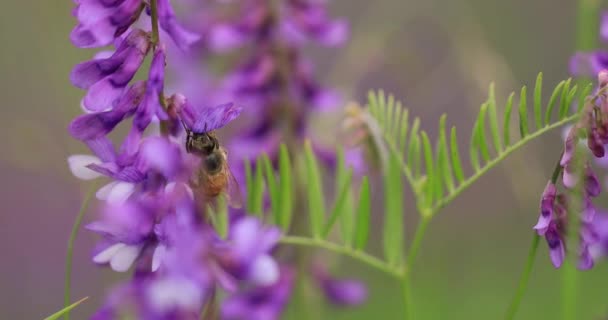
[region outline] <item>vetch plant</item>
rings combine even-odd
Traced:
[[[82,300],[73,304],[70,292],[72,255],[76,234],[94,196],[101,203],[98,217],[84,227],[101,236],[91,262],[130,275],[114,287],[91,319],[280,319],[295,299],[306,298],[294,292],[301,281],[313,281],[329,302],[343,307],[364,304],[369,292],[359,280],[336,278],[327,266],[289,248],[310,247],[344,255],[394,278],[401,288],[405,319],[417,319],[410,285],[423,239],[432,220],[452,201],[512,153],[554,129],[571,123],[560,158],[541,196],[538,222],[533,228],[532,244],[519,285],[504,317],[512,320],[525,293],[541,236],[547,241],[552,265],[559,269],[574,255],[579,269],[591,269],[595,260],[607,254],[608,216],[592,202],[602,191],[581,139],[595,158],[605,158],[608,139],[608,71],[603,71],[603,52],[578,53],[571,62],[575,76],[585,71],[598,77],[597,85],[582,78],[566,80],[547,90],[540,72],[533,86],[511,93],[503,104],[498,102],[491,83],[487,100],[482,104],[469,137],[468,149],[459,145],[456,127],[448,125],[447,115],[441,116],[435,142],[403,104],[382,90],[371,91],[363,107],[353,104],[347,108],[344,124],[356,149],[338,147],[332,152],[308,136],[311,114],[334,110],[342,104],[333,91],[318,84],[312,76],[312,64],[303,55],[302,46],[311,41],[328,47],[341,45],[349,35],[346,21],[331,18],[323,0],[247,0],[231,2],[237,17],[226,18],[218,13],[224,4],[206,3],[198,9],[211,11],[209,21],[196,21],[197,28],[181,25],[169,0],[76,0],[73,16],[79,21],[69,38],[79,48],[112,47],[75,66],[69,77],[74,85],[86,91],[81,103],[84,113],[70,122],[69,133],[88,147],[92,155],[70,155],[67,160],[74,175],[83,180],[104,179],[110,181],[101,187],[94,183],[78,215],[68,244],[64,309],[48,318],[66,317]],[[180,64],[173,72],[184,70],[184,61],[172,60],[174,49],[211,63],[209,57],[239,50],[226,72],[219,74],[218,88],[200,88],[200,92],[217,92],[190,100],[178,86],[166,85],[165,68]],[[372,216],[382,214],[371,205],[373,190],[380,190],[383,198],[381,255],[369,250]],[[407,187],[413,194],[419,222],[411,243],[405,246],[404,227],[404,192]],[[377,185],[352,163],[361,160],[360,150],[366,150],[370,167],[378,166],[382,185]],[[222,127],[241,125],[231,140],[216,134]],[[582,21],[588,21],[597,11],[581,3]],[[128,127],[128,133],[115,144],[120,125]],[[229,162],[246,188],[242,190],[229,168]],[[564,287],[575,285],[570,273],[566,273]],[[241,115],[251,120],[243,126],[236,120]],[[580,23],[584,32],[596,25]],[[543,102],[543,92],[550,92],[550,98]],[[591,40],[579,48],[589,50]],[[334,187],[326,193],[328,182]]]

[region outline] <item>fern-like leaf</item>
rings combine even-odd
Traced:
[[[473,172],[467,177],[462,167],[455,127],[451,131],[449,149],[445,132],[446,118],[441,116],[439,136],[435,148],[431,145],[427,134],[419,129],[420,124],[417,117],[411,124],[403,122],[407,117],[396,119],[387,118],[386,114],[393,114],[410,115],[407,110],[398,111],[402,104],[385,98],[383,92],[369,94],[370,106],[374,105],[372,115],[383,132],[386,142],[399,161],[402,171],[406,177],[411,177],[419,208],[423,212],[434,214],[469,186],[491,168],[497,165],[511,153],[541,135],[555,128],[578,118],[578,113],[571,113],[571,104],[578,102],[580,108],[585,98],[591,91],[594,86],[587,84],[572,85],[572,80],[561,81],[552,91],[551,97],[543,111],[542,96],[543,77],[540,73],[536,79],[532,101],[529,105],[526,85],[520,90],[517,111],[519,139],[512,139],[510,130],[515,97],[514,92],[509,95],[502,114],[502,131],[499,126],[498,111],[494,89],[494,84],[490,86],[488,100],[482,104],[471,133],[469,145],[469,157]],[[410,127],[408,143],[404,143],[403,132]],[[528,118],[529,113],[533,115],[532,125]],[[493,149],[487,142],[491,138]],[[424,161],[424,170],[422,170],[422,161]]]

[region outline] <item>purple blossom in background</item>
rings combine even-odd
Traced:
[[[337,279],[331,276],[324,266],[318,265],[314,267],[313,273],[316,281],[329,301],[334,304],[340,306],[352,306],[362,304],[367,298],[367,288],[362,282],[352,279]]]
[[[608,69],[608,51],[604,50],[596,50],[591,52],[577,52],[570,60],[569,66],[571,74],[575,76],[595,77],[603,70]],[[600,35],[602,41],[607,42],[608,40],[608,11],[601,14],[600,25]]]
[[[317,83],[313,75],[313,64],[303,56],[302,47],[309,42],[331,47],[342,45],[348,37],[348,28],[346,22],[341,19],[334,20],[328,15],[327,4],[323,1],[297,0],[280,1],[275,4],[268,1],[251,0],[241,2],[239,16],[231,20],[222,20],[208,27],[206,45],[213,52],[220,54],[237,50],[244,51],[242,59],[227,76],[222,85],[220,96],[227,96],[245,106],[244,113],[252,118],[231,142],[233,168],[240,168],[244,159],[254,160],[259,154],[266,153],[274,160],[278,150],[279,144],[287,139],[295,139],[300,142],[307,134],[308,119],[313,112],[322,112],[340,107],[341,102],[336,92]]]

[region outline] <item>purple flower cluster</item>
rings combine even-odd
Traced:
[[[601,230],[596,222],[599,218],[596,213],[597,209],[592,200],[600,195],[601,185],[589,162],[583,159],[585,154],[578,151],[584,145],[597,160],[605,157],[605,146],[608,142],[608,71],[601,71],[598,75],[599,88],[596,94],[586,99],[579,121],[568,130],[558,170],[551,181],[549,181],[541,197],[540,209],[541,213],[538,221],[534,228],[540,236],[544,236],[549,247],[551,260],[554,266],[558,269],[562,264],[566,255],[566,236],[571,220],[568,215],[574,213],[578,214],[579,225],[578,234],[580,239],[578,253],[579,257],[578,268],[583,269],[591,269],[597,256],[592,254],[592,248],[598,245],[601,233],[608,234],[608,230]],[[562,173],[562,184],[565,188],[564,192],[559,192],[556,185],[559,171]],[[582,203],[575,205],[571,203],[574,197]],[[585,138],[586,144],[582,144],[581,137]]]
[[[339,95],[331,89],[323,87],[314,79],[313,64],[302,53],[303,46],[310,42],[330,47],[341,46],[348,38],[348,27],[343,19],[333,19],[329,16],[326,1],[312,0],[287,0],[281,1],[247,0],[240,2],[238,15],[231,19],[225,19],[208,26],[206,47],[212,52],[221,54],[229,52],[243,52],[233,70],[229,71],[221,86],[221,95],[226,96],[246,106],[245,113],[252,116],[246,127],[231,142],[233,159],[239,161],[246,159],[253,160],[262,153],[268,154],[271,159],[276,159],[280,143],[287,141],[291,144],[298,143],[308,132],[308,117],[313,113],[324,112],[340,105]],[[322,144],[316,143],[316,149],[320,149]]]
[[[229,103],[211,107],[193,106],[181,93],[165,96],[165,70],[166,58],[164,46],[159,40],[159,27],[184,51],[200,38],[178,23],[168,0],[79,0],[73,13],[78,22],[70,37],[75,45],[85,48],[115,45],[113,52],[99,54],[93,59],[77,65],[70,76],[74,85],[87,91],[82,103],[85,113],[73,120],[69,127],[71,135],[85,143],[95,155],[72,155],[68,160],[72,172],[78,177],[87,180],[105,176],[112,181],[97,191],[96,197],[104,202],[101,218],[86,227],[103,237],[92,258],[95,263],[108,266],[118,272],[134,271],[132,280],[112,290],[105,306],[94,315],[93,319],[115,319],[120,315],[141,319],[198,319],[204,307],[214,308],[216,290],[224,290],[228,297],[221,305],[222,319],[251,319],[248,315],[257,313],[259,319],[277,319],[289,298],[293,271],[279,266],[271,255],[281,235],[277,228],[263,226],[257,219],[234,212],[231,216],[227,236],[222,239],[207,222],[208,214],[200,202],[211,205],[213,199],[200,196],[198,190],[191,187],[192,178],[197,175],[205,158],[188,152],[182,124],[190,130],[203,134],[222,127],[238,116],[242,110]],[[108,135],[129,118],[133,121],[129,132],[117,150]],[[131,81],[149,54],[151,59],[148,77],[142,81]],[[136,28],[134,24],[144,13],[151,16],[151,32]]]

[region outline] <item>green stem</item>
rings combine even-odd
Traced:
[[[95,192],[97,188],[97,183],[94,183],[86,194],[77,216],[71,231],[69,239],[67,248],[65,272],[64,299],[64,307],[68,307],[71,302],[71,284],[72,262],[73,250],[75,241],[82,222],[83,217],[87,210],[91,199]],[[64,320],[69,320],[69,311],[64,314]]]
[[[372,267],[384,272],[397,278],[402,278],[402,270],[396,268],[379,259],[368,254],[362,251],[360,251],[324,240],[297,236],[285,236],[280,241],[284,244],[314,247],[323,249],[345,255],[362,262]]]
[[[518,287],[516,292],[512,299],[505,316],[505,320],[510,320],[514,318],[525,293],[529,282],[529,278],[533,267],[539,243],[540,237],[535,233],[534,233],[531,246],[529,252],[527,261],[524,269],[521,275]]]
[[[151,41],[153,45],[157,45],[159,42],[159,32],[158,19],[158,15],[157,0],[150,0],[150,10],[152,33],[152,37]]]
[[[418,254],[424,235],[431,220],[432,216],[428,215],[423,215],[415,232],[414,239],[410,248],[405,267],[402,273],[402,287],[405,310],[404,317],[406,319],[413,319],[413,305],[412,300],[410,275],[414,265],[415,260]]]
[[[586,51],[595,50],[598,46],[600,6],[602,1],[598,0],[578,0],[577,26],[576,47],[577,50]]]

